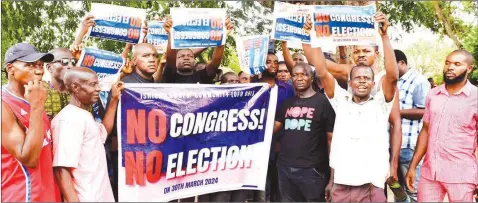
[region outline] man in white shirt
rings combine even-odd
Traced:
[[[107,171],[107,165],[104,144],[108,135],[112,130],[114,123],[114,119],[123,82],[119,82],[113,85],[111,92],[111,100],[102,123],[96,122],[92,115],[88,110],[90,106],[98,101],[100,89],[98,78],[95,72],[87,68],[74,68],[67,72],[64,77],[65,85],[68,91],[71,95],[70,104],[63,108],[52,121],[53,145],[54,156],[53,165],[56,178],[65,201],[70,202],[115,202]]]
[[[320,48],[313,48],[309,45],[303,44],[304,51],[308,61],[315,66],[318,77],[324,87],[325,92],[336,113],[336,118],[330,152],[330,163],[333,173],[331,177],[334,186],[326,188],[326,198],[335,202],[385,202],[386,198],[384,194],[384,184],[390,174],[389,149],[391,143],[388,134],[387,123],[394,101],[399,75],[394,53],[386,32],[388,22],[384,14],[378,12],[375,16],[375,22],[384,24],[384,33],[380,32],[383,41],[385,56],[385,68],[386,72],[381,83],[381,87],[373,97],[371,93],[375,86],[373,69],[369,66],[361,65],[353,67],[349,74],[349,85],[352,89],[352,93],[341,88],[331,73],[328,72],[325,58]]]

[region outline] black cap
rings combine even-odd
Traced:
[[[53,61],[54,57],[52,54],[48,53],[41,53],[36,50],[36,48],[31,45],[27,43],[17,43],[8,49],[5,55],[4,65],[11,63],[17,60],[25,62],[34,62],[38,60],[43,59],[44,62],[49,62]]]

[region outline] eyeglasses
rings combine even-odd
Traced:
[[[51,63],[55,63],[59,62],[62,64],[60,65],[67,66],[71,61],[71,65],[74,66],[76,65],[76,61],[75,59],[71,59],[71,60],[67,58],[61,58],[63,59],[56,60],[51,62]]]

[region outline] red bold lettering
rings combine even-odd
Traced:
[[[154,109],[148,113],[148,136],[149,140],[153,143],[158,144],[162,143],[166,138],[166,134],[167,130],[166,123],[167,120],[165,112],[161,110],[157,109]]]
[[[330,29],[329,25],[316,25],[315,28],[316,32],[316,36],[319,37],[330,36]]]
[[[126,184],[129,185],[145,185],[144,174],[144,153],[143,151],[139,151],[134,154],[133,153],[135,152],[125,152],[125,168]]]
[[[139,109],[137,115],[135,109],[130,109],[126,111],[127,116],[126,120],[127,130],[127,144],[135,144],[136,139],[138,144],[145,144],[146,142],[146,137],[145,124],[146,113],[144,109]]]
[[[162,161],[163,157],[162,152],[155,150],[150,152],[149,152],[147,156],[147,165],[146,163],[147,169],[147,179],[149,183],[154,183],[160,180],[161,175]]]

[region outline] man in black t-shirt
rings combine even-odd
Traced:
[[[303,63],[297,63],[292,71],[292,79],[296,95],[295,97],[287,99],[281,106],[276,114],[274,132],[283,131],[280,141],[281,148],[278,157],[277,164],[279,179],[279,185],[282,196],[282,201],[292,202],[290,201],[299,202],[309,201],[316,202],[325,202],[325,188],[328,182],[329,166],[329,162],[328,151],[330,147],[335,118],[335,113],[331,105],[325,95],[318,93],[312,89],[313,73],[310,65]]]
[[[153,74],[157,71],[158,65],[158,55],[156,49],[150,44],[144,43],[136,44],[131,61],[131,65],[134,71],[120,80],[126,83],[154,83]],[[108,166],[112,170],[113,176],[111,182],[112,187],[115,199],[118,200],[118,149],[117,126],[116,115],[115,120],[112,132],[108,137],[105,144],[112,152],[107,156]],[[102,118],[105,113],[105,109],[99,104],[99,113]],[[109,105],[110,97],[112,95],[109,95],[107,105]]]
[[[168,40],[166,65],[163,72],[163,83],[190,83],[212,84],[215,77],[218,69],[221,63],[222,58],[224,53],[225,45],[222,45],[215,48],[210,62],[206,64],[205,68],[201,70],[196,70],[196,63],[194,52],[190,49],[184,49],[176,50],[171,48],[171,34],[170,30],[173,24],[172,20],[169,16],[163,26],[169,36]],[[227,37],[227,35],[233,29],[233,25],[230,19],[231,18],[227,18],[225,23],[227,29],[227,33],[224,37]]]

